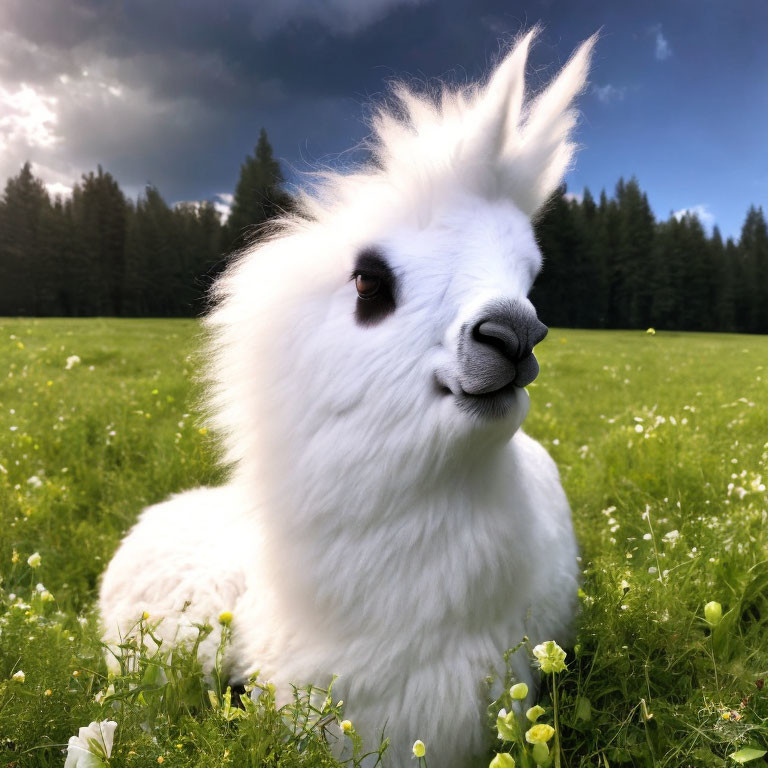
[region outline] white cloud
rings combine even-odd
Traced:
[[[68,198],[72,193],[72,186],[57,181],[55,182],[46,182],[45,186],[49,195],[53,198],[57,196],[64,198]]]
[[[621,101],[624,99],[626,92],[626,86],[615,86],[611,84],[607,84],[600,86],[595,84],[592,88],[592,91],[602,103],[609,103],[612,101]]]
[[[217,193],[212,201],[214,209],[220,214],[222,224],[226,222],[231,212],[231,206],[234,199],[233,195],[229,193]],[[194,201],[178,201],[172,204],[174,208],[185,207],[190,207],[199,210],[204,201],[192,200]]]
[[[31,147],[51,147],[60,139],[55,130],[58,122],[57,97],[47,96],[22,82],[17,88],[0,86],[0,149],[7,152],[19,144]]]
[[[566,200],[576,202],[580,204],[583,202],[583,192],[573,193],[575,192],[566,192],[564,196]]]
[[[715,225],[715,216],[709,208],[707,204],[698,204],[696,205],[681,209],[673,212],[673,217],[679,221],[686,215],[691,215],[697,217],[708,230]]]
[[[672,55],[672,51],[668,41],[662,32],[660,24],[654,29],[655,33],[655,58],[659,61],[664,61]]]
[[[217,200],[214,203],[214,208],[220,213],[221,217],[222,223],[226,222],[231,212],[231,208],[234,198],[234,196],[230,193],[218,193],[216,196]]]

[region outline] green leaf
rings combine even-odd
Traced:
[[[591,704],[588,698],[584,696],[578,696],[575,703],[575,715],[576,719],[587,722],[591,720],[592,712]]]
[[[767,754],[766,750],[762,750],[749,747],[745,747],[729,755],[729,757],[738,763],[743,764],[753,760],[758,759]]]

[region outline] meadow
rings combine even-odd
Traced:
[[[571,502],[581,549],[583,575],[577,631],[557,686],[561,766],[725,766],[751,760],[764,766],[768,739],[768,485],[768,336],[555,330],[538,349],[542,375],[530,388],[532,406],[526,427],[556,458]],[[269,686],[256,687],[254,702],[244,709],[233,707],[220,680],[205,681],[191,651],[168,658],[146,657],[109,679],[93,611],[99,577],[121,537],[143,507],[179,490],[222,481],[214,438],[201,426],[195,382],[201,341],[198,323],[190,320],[0,320],[0,766],[62,766],[68,739],[93,720],[117,721],[109,766],[335,766],[322,737],[325,724],[344,715],[330,695],[317,702],[299,690],[294,707],[278,712]],[[722,604],[722,618],[703,610],[711,600]],[[540,703],[549,714],[554,700],[546,689]],[[493,718],[489,718],[489,745],[497,740]]]

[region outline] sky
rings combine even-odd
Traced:
[[[243,158],[253,150],[261,126],[265,128],[290,183],[302,184],[305,172],[321,166],[346,167],[360,155],[353,150],[368,133],[366,119],[396,78],[427,86],[438,78],[459,84],[483,75],[515,36],[539,21],[544,27],[528,64],[528,83],[533,90],[542,88],[584,38],[601,29],[588,90],[579,101],[581,116],[577,136],[581,149],[567,180],[570,193],[612,191],[619,177],[636,176],[659,219],[686,210],[696,210],[707,226],[717,225],[725,235],[737,237],[749,205],[768,205],[768,2],[755,0],[409,0],[0,0],[0,184],[28,160],[52,193],[65,193],[82,174],[102,165],[132,198],[152,183],[169,202],[212,199],[225,215]]]

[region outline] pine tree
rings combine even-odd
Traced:
[[[697,216],[689,213],[683,216],[679,222],[680,250],[683,277],[678,287],[678,313],[677,328],[689,331],[699,331],[711,328],[712,305],[709,290],[712,269],[711,262],[711,253],[703,226]]]
[[[531,299],[544,323],[550,325],[567,325],[573,321],[573,307],[572,284],[569,279],[574,267],[572,256],[578,237],[577,227],[566,196],[566,188],[563,184],[555,192],[545,206],[543,213],[536,222],[535,232],[543,257],[544,264],[541,272],[531,293]]]
[[[45,247],[44,226],[50,214],[51,205],[44,183],[32,175],[31,164],[26,162],[17,176],[8,180],[3,197],[2,216],[0,223],[0,314],[17,315],[40,314],[44,312],[51,290],[51,252]]]
[[[652,284],[652,292],[650,306],[649,326],[657,328],[671,329],[677,327],[676,311],[678,307],[677,296],[677,243],[678,223],[676,219],[672,218],[658,224],[650,257],[648,276]]]
[[[75,271],[80,284],[77,300],[81,314],[95,314],[122,315],[126,273],[125,242],[127,219],[127,202],[115,179],[99,166],[96,175],[92,172],[82,177],[82,182],[74,188],[72,200],[74,221],[81,251]]]
[[[279,164],[275,158],[265,130],[262,128],[253,156],[247,156],[241,168],[227,225],[227,246],[231,249],[239,249],[259,236],[259,228],[265,222],[290,206],[290,199],[280,186],[285,182]]]
[[[742,229],[739,247],[743,276],[743,286],[742,293],[744,330],[754,333],[768,333],[768,228],[762,208],[751,206],[748,212]]]
[[[622,179],[617,186],[616,198],[619,212],[617,249],[615,253],[616,297],[617,302],[616,307],[620,320],[620,327],[636,328],[647,327],[651,317],[652,292],[649,283],[648,267],[655,233],[655,222],[646,196],[641,190],[635,177],[625,184]]]

